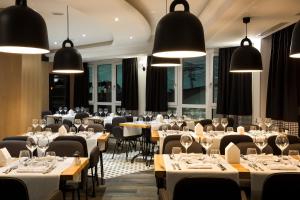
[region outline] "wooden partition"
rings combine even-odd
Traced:
[[[41,59],[41,55],[30,55],[8,54],[0,53],[0,114],[0,139],[10,135],[17,135],[25,132],[28,126],[30,126],[33,118],[40,118],[41,110],[47,109],[48,105],[48,65],[43,65]]]

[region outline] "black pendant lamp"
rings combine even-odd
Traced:
[[[170,6],[170,12],[160,19],[157,25],[155,34],[154,45],[152,55],[158,57],[181,58],[193,57],[197,57],[206,55],[205,46],[204,33],[202,25],[200,21],[196,16],[189,12],[189,3],[185,0],[174,0]],[[175,11],[175,7],[181,3],[184,7],[184,11]]]
[[[6,8],[0,12],[0,52],[12,53],[29,54],[41,54],[48,53],[49,49],[48,34],[46,24],[44,20],[41,15],[32,9],[27,6],[27,0],[16,0],[15,5]]]
[[[247,36],[247,25],[250,21],[250,17],[244,17],[242,22],[246,24],[246,36],[241,42],[241,46],[236,49],[233,53],[231,59],[230,68],[230,72],[243,73],[257,72],[261,72],[263,70],[262,63],[261,55],[259,51],[255,48],[252,46],[252,42],[251,41]],[[245,42],[249,43],[247,44],[249,45],[245,45]]]
[[[68,6],[67,8],[67,39],[63,42],[62,47],[62,48],[57,51],[54,56],[53,68],[52,72],[57,73],[71,74],[78,73],[83,73],[84,71],[83,67],[81,54],[74,48],[74,44],[73,43],[69,38],[69,19]],[[69,46],[66,45],[69,44]]]
[[[290,51],[290,57],[295,58],[300,58],[300,19],[295,25],[293,30],[291,42]]]
[[[152,56],[151,62],[151,66],[154,67],[170,67],[179,66],[181,65],[180,60],[179,58],[165,58]]]

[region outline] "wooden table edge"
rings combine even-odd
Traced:
[[[138,128],[149,128],[152,126],[147,124],[142,124],[128,123],[120,123],[119,126],[127,127]]]
[[[67,168],[62,172],[60,176],[62,180],[72,180],[73,178],[74,177],[80,173],[81,173],[81,172],[89,163],[89,158],[83,157],[81,157],[80,160],[81,160],[81,164],[79,165],[74,165],[74,164],[71,166]]]

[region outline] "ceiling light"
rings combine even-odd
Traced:
[[[232,55],[231,59],[230,68],[230,72],[245,73],[256,72],[260,72],[263,70],[262,63],[261,55],[259,51],[255,48],[252,46],[252,42],[251,41],[247,36],[247,25],[250,21],[250,17],[244,17],[242,22],[246,24],[246,36],[241,42],[241,46],[236,49],[235,50]],[[245,42],[249,43],[247,44],[249,45],[245,45]]]
[[[294,27],[292,35],[290,50],[290,57],[295,58],[300,58],[300,20],[299,20]]]
[[[152,55],[159,57],[183,58],[188,57],[195,57],[202,56],[206,55],[205,46],[204,34],[202,24],[196,16],[189,12],[189,3],[185,0],[174,0],[170,6],[170,12],[160,19],[159,23],[157,25],[155,35],[153,51]],[[181,3],[184,7],[184,11],[175,11],[175,7]]]
[[[156,67],[170,67],[179,66],[181,65],[180,60],[179,58],[165,58],[152,56],[151,59],[151,66]]]
[[[59,43],[55,42],[54,41],[54,45],[57,45]]]
[[[118,16],[117,18],[116,16],[114,19],[115,22],[118,22],[119,20]]]
[[[86,34],[82,34],[82,37],[86,37]]]
[[[129,39],[132,40],[133,38],[133,36],[130,36]]]
[[[27,6],[27,0],[17,0],[14,6],[7,7],[0,12],[0,51],[10,53],[35,54],[41,54],[48,53],[49,49],[48,34],[46,24],[44,20],[41,15],[32,9]]]
[[[53,68],[52,72],[57,73],[66,73],[70,74],[77,73],[82,73],[84,72],[82,62],[82,58],[80,53],[74,48],[74,44],[73,43],[69,38],[69,20],[68,5],[67,7],[67,39],[63,42],[62,47],[62,48],[57,51],[54,56]],[[68,44],[71,46],[66,46]]]

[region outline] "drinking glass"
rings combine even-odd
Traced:
[[[93,134],[94,136],[94,128],[88,128],[87,135],[88,138],[92,136]]]
[[[253,140],[254,140],[254,142],[256,145],[260,150],[260,154],[262,154],[262,150],[267,146],[268,142],[268,141],[267,137],[263,134],[258,134],[260,135],[256,135]]]
[[[214,129],[216,132],[216,128],[219,126],[220,120],[219,122],[219,118],[214,118],[212,121],[213,127],[214,125]]]
[[[258,117],[257,119],[256,117],[256,123],[259,127],[259,130],[262,130],[263,122],[262,118]]]
[[[183,127],[183,132],[189,132],[189,128],[186,126]]]
[[[211,125],[207,125],[206,128],[206,133],[207,133],[211,134],[213,131],[213,127]]]
[[[181,145],[185,147],[186,153],[187,155],[187,150],[191,145],[193,141],[193,140],[192,136],[188,133],[183,133],[181,136],[180,141]]]
[[[283,152],[285,148],[289,145],[289,141],[286,135],[281,133],[282,134],[279,134],[276,136],[275,143],[277,146],[281,151],[281,156],[283,159]]]
[[[31,158],[33,158],[33,153],[36,148],[37,148],[37,145],[34,139],[34,138],[29,136],[26,141],[26,146],[29,150],[31,153]]]
[[[42,156],[44,156],[47,149],[48,149],[49,145],[49,138],[47,136],[43,135],[39,137],[38,136],[38,140],[37,143],[38,147],[42,152]]]
[[[39,125],[39,120],[37,119],[33,119],[32,121],[32,125],[34,129],[35,130]]]
[[[147,116],[149,117],[149,121],[152,121],[152,117],[153,115],[152,111],[148,111]]]
[[[121,115],[121,108],[119,106],[117,109],[117,115]]]
[[[269,129],[272,124],[272,119],[270,118],[265,118],[264,122],[267,127],[267,132],[269,132]]]
[[[165,125],[161,125],[163,126],[161,127],[163,132],[166,132],[168,128],[168,126],[164,124]]]
[[[145,121],[147,122],[147,111],[144,111],[144,112],[143,116]]]
[[[104,112],[105,116],[106,117],[108,113],[108,108],[104,108]]]
[[[225,131],[225,130],[228,124],[228,119],[226,118],[222,118],[221,121],[221,123],[224,129],[224,133]]]
[[[257,127],[252,125],[249,127],[249,131],[251,134],[255,134]]]
[[[297,150],[290,150],[289,149],[288,154],[290,158],[291,164],[298,166],[299,166],[299,151]]]
[[[75,119],[74,122],[74,124],[77,130],[77,132],[79,132],[79,128],[81,125],[81,120],[79,119]]]
[[[63,108],[64,114],[67,114],[68,110],[68,108],[66,107]]]
[[[179,118],[176,123],[179,127],[179,131],[180,130],[183,123],[183,119],[181,118]]]
[[[76,113],[79,113],[80,109],[81,108],[77,107],[75,109]]]
[[[76,128],[74,127],[70,127],[69,132],[71,134],[75,134],[76,132]]]
[[[278,134],[279,132],[279,127],[277,126],[272,126],[272,133],[274,134]]]
[[[53,165],[56,163],[56,153],[53,151],[47,151],[45,156],[47,159],[47,161]]]
[[[247,159],[251,162],[255,162],[255,157],[256,159],[257,152],[256,148],[247,148]]]
[[[63,109],[64,108],[60,107],[59,107],[58,111],[59,109],[59,114],[62,114]]]
[[[88,126],[88,119],[84,119],[81,121],[83,121],[82,125],[84,129],[85,131]]]
[[[98,111],[101,118],[102,117],[103,111],[104,110],[100,107],[99,109],[98,107]]]
[[[206,152],[207,156],[208,154],[208,149],[212,146],[213,142],[213,138],[209,135],[204,135],[206,136],[201,137],[200,144],[205,148]]]
[[[233,134],[234,132],[234,131],[233,127],[227,127],[227,134]]]
[[[42,130],[46,127],[47,123],[45,119],[40,119],[39,121],[39,125],[42,129]]]
[[[172,159],[173,157],[176,163],[179,161],[179,154],[183,153],[182,152],[182,151],[181,147],[172,147],[172,154],[171,152]]]
[[[122,112],[121,110],[123,116],[127,115],[126,114],[126,108],[122,108]]]
[[[218,158],[220,154],[220,150],[218,149],[212,149],[211,148],[210,153],[211,158]]]
[[[30,156],[30,154],[28,150],[21,150],[19,153],[19,163],[21,166],[25,166],[27,165],[26,161],[29,160]]]
[[[170,119],[172,115],[172,111],[169,110],[167,113],[168,117],[168,119]]]

